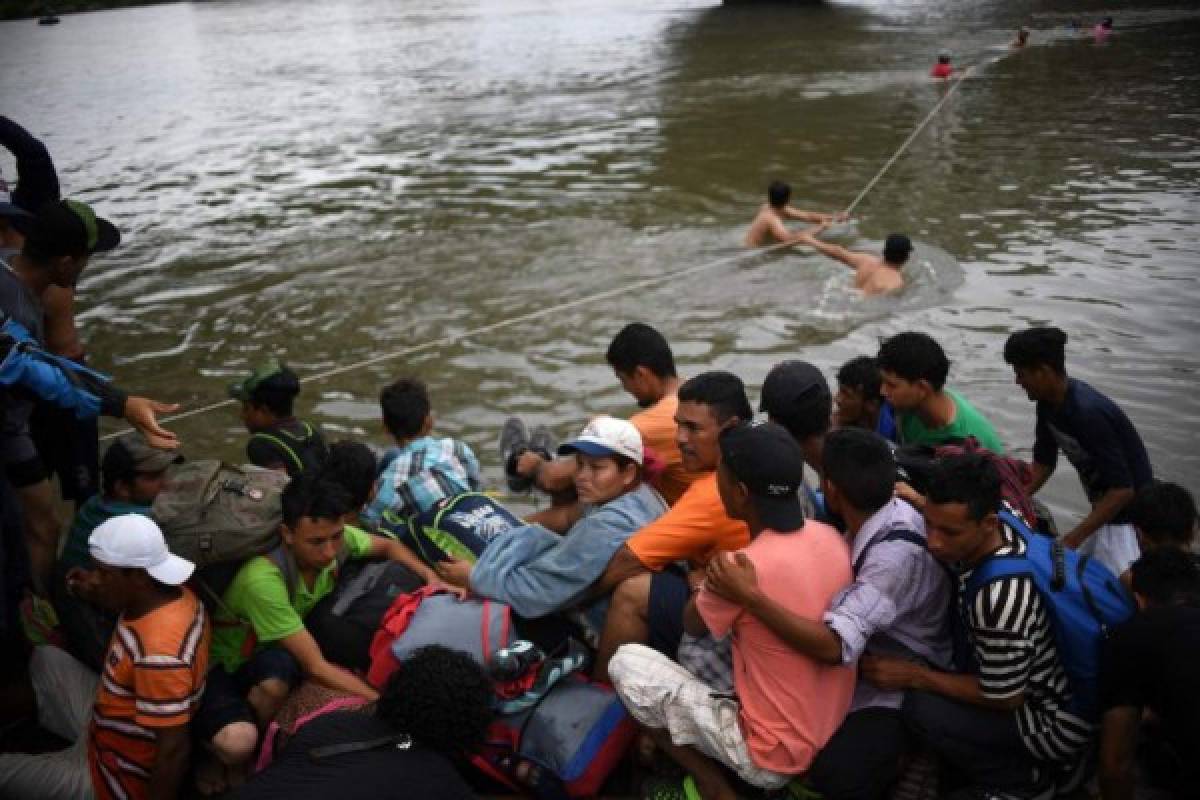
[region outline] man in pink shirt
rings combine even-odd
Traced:
[[[697,636],[709,633],[718,640],[732,635],[735,695],[719,693],[666,656],[637,643],[621,646],[609,664],[609,674],[624,703],[664,751],[690,773],[682,786],[656,788],[652,796],[733,800],[736,796],[721,766],[730,768],[746,783],[765,789],[780,789],[794,776],[804,773],[844,718],[854,689],[854,667],[824,665],[788,646],[751,614],[702,587],[685,608],[685,630]],[[797,615],[819,622],[834,595],[853,580],[847,545],[833,528],[804,518],[798,494],[803,479],[804,453],[786,430],[772,423],[734,425],[720,435],[721,460],[717,472],[718,488],[728,517],[746,522],[752,537],[750,545],[735,554],[718,554],[754,568],[762,592]]]

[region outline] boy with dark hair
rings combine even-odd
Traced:
[[[925,521],[910,505],[892,496],[897,467],[887,442],[874,433],[856,428],[834,430],[825,440],[822,484],[827,505],[845,522],[855,581],[835,595],[822,619],[807,619],[791,613],[761,592],[752,568],[720,558],[710,561],[705,588],[746,610],[789,646],[825,665],[853,665],[864,654],[899,655],[944,669],[951,664],[951,646],[945,622],[952,595],[945,572],[925,548]],[[900,709],[905,693],[881,690],[860,679],[845,721],[813,762],[806,783],[829,799],[882,797],[895,778],[906,740]]]
[[[834,408],[834,420],[837,427],[857,427],[874,431],[888,441],[896,442],[897,433],[892,405],[881,396],[882,377],[875,359],[868,356],[859,356],[844,363],[839,369],[836,376],[838,385]]]
[[[959,606],[977,672],[949,672],[906,660],[868,655],[860,662],[860,676],[883,689],[909,690],[902,709],[907,725],[921,743],[963,776],[975,790],[1035,798],[1053,791],[1058,776],[1076,774],[1091,740],[1092,725],[1069,709],[1072,695],[1045,602],[1030,573],[1006,575],[986,583],[970,600],[966,594],[972,573],[992,558],[1022,557],[1028,550],[1025,540],[997,517],[1001,501],[1000,479],[994,465],[982,454],[970,454],[940,460],[931,476],[925,510],[928,549],[935,558],[957,571]]]
[[[378,473],[378,461],[372,449],[363,443],[350,440],[340,440],[330,445],[328,455],[321,469],[321,475],[341,485],[348,492],[351,502],[353,518],[356,519],[371,499]]]
[[[1196,668],[1200,660],[1200,569],[1192,555],[1170,546],[1148,551],[1131,566],[1133,591],[1140,610],[1134,617],[1114,629],[1106,642],[1102,664],[1100,694],[1103,711],[1100,735],[1099,780],[1103,800],[1132,800],[1134,796],[1135,757],[1144,756],[1151,785],[1176,797],[1192,797],[1200,783],[1200,763],[1195,759],[1200,750],[1200,697],[1194,689]]]
[[[250,559],[239,570],[217,606],[209,686],[196,721],[200,735],[217,758],[196,778],[202,793],[218,792],[245,767],[257,747],[259,730],[265,728],[291,690],[304,677],[324,686],[374,700],[378,693],[362,679],[329,663],[305,625],[304,616],[336,586],[339,563],[347,559],[386,559],[399,562],[433,585],[440,585],[436,575],[401,543],[344,525],[344,516],[352,510],[352,500],[343,487],[315,473],[305,473],[292,480],[283,491],[282,504],[281,544],[273,552]]]
[[[627,325],[619,331],[610,344],[605,357],[625,392],[633,397],[641,410],[628,419],[639,431],[650,461],[659,463],[663,466],[651,482],[670,506],[674,504],[695,477],[685,469],[675,439],[674,415],[678,404],[677,392],[679,385],[674,358],[668,342],[660,332],[647,324],[635,322]],[[574,477],[574,458],[547,460],[534,449],[527,449],[516,458],[516,473],[534,480],[539,489],[552,493],[569,491]],[[518,441],[516,448],[531,443]]]
[[[882,378],[881,394],[895,409],[899,443],[903,445],[935,445],[959,442],[969,436],[974,436],[981,446],[997,454],[1004,454],[1003,446],[991,423],[956,391],[944,388],[950,364],[942,348],[932,337],[920,332],[903,332],[883,341],[876,359]]]
[[[130,514],[150,516],[153,502],[164,486],[167,468],[184,460],[180,453],[152,448],[139,432],[117,438],[109,447],[102,460],[102,491],[82,505],[66,535],[61,554],[55,566],[51,597],[60,619],[70,652],[91,669],[99,671],[117,618],[77,593],[70,584],[85,578],[91,564],[87,541],[94,529],[112,517]]]
[[[598,595],[613,590],[613,597],[599,646],[594,670],[597,678],[606,679],[608,662],[619,645],[629,642],[646,642],[659,651],[674,656],[683,633],[682,613],[691,590],[703,580],[703,570],[682,571],[677,562],[686,560],[694,567],[702,566],[717,552],[744,547],[750,533],[743,522],[727,516],[717,490],[715,469],[720,456],[717,438],[722,429],[754,418],[741,378],[727,372],[713,371],[694,376],[679,388],[676,414],[676,440],[685,468],[698,476],[672,508],[629,538],[618,550],[591,591]]]
[[[380,402],[384,426],[397,444],[396,453],[376,482],[376,492],[362,516],[372,527],[379,524],[385,511],[391,511],[403,518],[429,512],[440,502],[468,492],[477,492],[483,487],[479,463],[470,447],[463,442],[450,438],[435,439],[430,434],[435,423],[426,385],[417,379],[404,378],[386,387],[381,393]]]
[[[1061,538],[1067,546],[1094,557],[1118,575],[1124,572],[1139,554],[1136,534],[1124,510],[1139,489],[1152,481],[1151,465],[1141,438],[1124,412],[1110,399],[1082,381],[1068,376],[1065,366],[1066,333],[1055,327],[1039,327],[1013,333],[1005,343],[1004,358],[1013,368],[1016,382],[1036,405],[1037,418],[1033,454],[1033,476],[1027,490],[1032,497],[1054,472],[1060,450],[1075,468],[1092,508],[1089,514]]]
[[[112,517],[93,530],[87,542],[95,569],[78,581],[79,590],[118,616],[100,678],[57,647],[36,647],[31,664],[31,676],[38,699],[40,723],[76,744],[65,751],[40,755],[0,754],[0,796],[32,800],[94,797],[98,800],[141,800],[179,797],[189,762],[191,736],[189,726],[205,686],[210,628],[204,605],[184,584],[194,571],[194,564],[170,553],[158,525],[140,513]]]
[[[229,386],[229,396],[241,402],[241,419],[251,435],[246,444],[246,455],[250,463],[269,469],[284,470],[292,478],[303,472],[320,466],[328,452],[322,435],[315,427],[294,415],[294,402],[300,391],[298,375],[277,359],[272,358],[241,381]]]
[[[491,716],[492,684],[481,668],[466,654],[438,646],[429,646],[414,653],[385,685],[373,715],[357,711],[340,711],[324,714],[306,723],[290,740],[268,769],[257,775],[231,796],[236,800],[270,800],[283,797],[337,797],[341,800],[470,800],[475,794],[454,769],[452,760],[471,753],[482,740]]]
[[[714,689],[662,653],[637,643],[619,648],[608,667],[615,689],[628,709],[663,750],[690,773],[682,786],[660,786],[646,796],[695,797],[722,800],[736,796],[722,767],[730,768],[744,782],[767,790],[780,789],[793,776],[805,772],[842,720],[853,693],[853,670],[845,666],[824,664],[788,646],[769,625],[736,603],[723,599],[704,584],[686,604],[683,621],[689,634],[724,639],[732,635],[735,698]],[[852,577],[847,549],[836,530],[805,518],[798,495],[804,469],[803,454],[793,437],[778,424],[734,424],[719,435],[718,493],[728,516],[744,521],[752,534],[750,544],[735,554],[718,553],[713,558],[751,573],[762,596],[783,613],[815,621]]]
[[[845,214],[827,214],[797,209],[789,205],[792,191],[790,185],[780,180],[773,180],[767,188],[767,203],[761,206],[744,239],[744,247],[759,247],[764,245],[798,240],[804,233],[790,233],[783,220],[797,220],[822,225],[829,225],[836,221],[843,221],[847,218]]]
[[[1155,480],[1151,482],[1140,488],[1127,508],[1128,517],[1136,532],[1140,547],[1143,552],[1163,548],[1173,548],[1189,553],[1196,538],[1197,510],[1193,497],[1188,490],[1177,484]]]

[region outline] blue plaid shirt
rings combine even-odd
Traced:
[[[422,437],[406,444],[388,465],[378,479],[376,495],[363,513],[363,518],[373,526],[379,526],[384,510],[406,517],[428,511],[442,500],[482,488],[480,465],[472,451],[465,443],[449,438]]]

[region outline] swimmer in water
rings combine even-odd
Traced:
[[[1016,48],[1022,48],[1027,45],[1030,31],[1026,28],[1022,27],[1017,30],[1016,37],[1011,44],[1011,47]]]
[[[1098,43],[1106,41],[1113,31],[1113,17],[1105,17],[1102,21],[1095,26],[1092,31],[1094,40]]]
[[[800,243],[812,247],[827,257],[841,262],[855,271],[854,287],[861,290],[867,295],[894,293],[904,288],[905,282],[902,270],[913,249],[910,239],[904,234],[892,234],[887,237],[881,257],[869,253],[853,251],[815,238],[827,226],[819,226],[814,232],[804,232],[797,237]]]
[[[744,239],[744,246],[753,248],[770,244],[794,241],[803,234],[812,232],[793,233],[784,225],[785,220],[798,220],[826,226],[835,222],[841,222],[847,218],[845,214],[827,214],[796,209],[790,206],[791,188],[787,183],[776,180],[769,185],[767,193],[768,201],[760,207]]]
[[[938,61],[932,68],[930,73],[931,77],[939,79],[947,79],[951,77],[953,73],[953,67],[951,64],[951,55],[944,51],[938,54]]]

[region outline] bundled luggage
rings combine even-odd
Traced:
[[[474,563],[490,541],[525,523],[484,493],[465,493],[444,500],[428,511],[411,517],[402,517],[390,512],[384,512],[381,529],[385,532],[393,535],[415,552],[428,564],[433,565],[448,558],[454,558]]]

